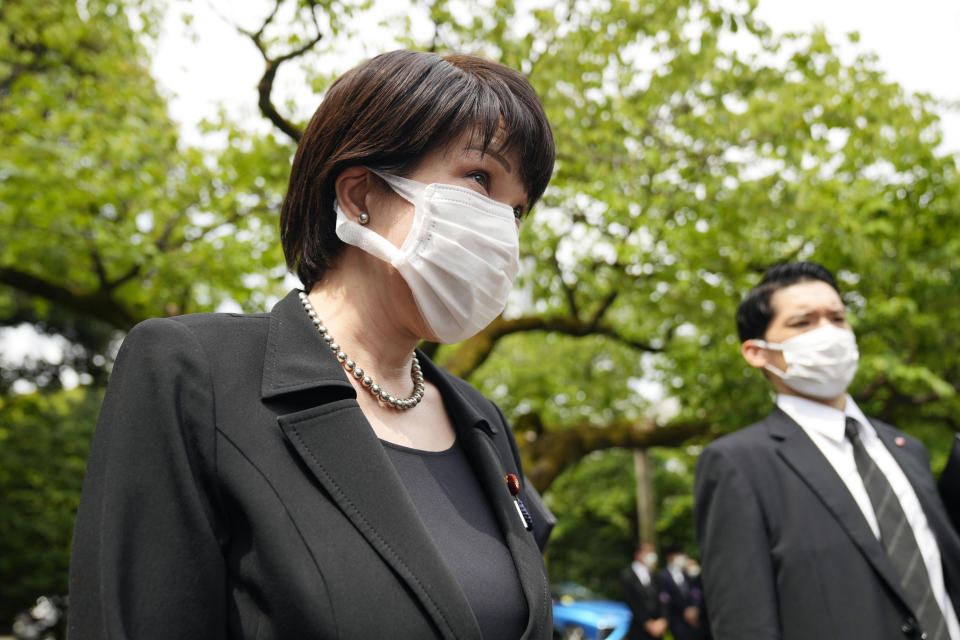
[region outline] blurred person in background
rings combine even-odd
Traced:
[[[281,234],[287,263],[304,284],[263,315],[207,314],[148,320],[131,330],[118,355],[95,434],[76,524],[71,569],[70,639],[216,638],[549,638],[552,632],[550,592],[541,554],[552,518],[524,478],[514,437],[500,410],[472,386],[435,366],[416,346],[422,340],[456,343],[473,336],[501,313],[519,267],[519,226],[550,180],[555,155],[551,128],[526,77],[504,66],[473,56],[397,51],[371,58],[332,84],[299,142],[281,215]]]
[[[695,590],[692,580],[686,572],[688,558],[680,548],[672,547],[665,551],[665,566],[655,573],[655,581],[659,590],[659,596],[668,623],[668,627],[675,640],[699,640],[699,592]]]
[[[766,420],[710,443],[698,459],[695,481],[695,521],[702,555],[705,604],[715,640],[847,640],[851,638],[877,640],[960,640],[956,611],[960,602],[960,543],[937,494],[924,445],[891,426],[865,416],[846,391],[856,371],[859,353],[836,282],[827,268],[812,262],[778,264],[747,294],[738,308],[737,323],[743,357],[750,365],[764,371],[777,394],[776,406]]]
[[[640,543],[636,550],[633,562],[621,572],[622,595],[631,612],[632,616],[627,636],[628,640],[648,640],[662,638],[668,627],[655,578],[655,572],[658,560],[657,552],[651,543]]]

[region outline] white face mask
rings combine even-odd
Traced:
[[[672,560],[671,565],[672,568],[678,571],[682,571],[684,569],[687,559],[684,555],[678,555]]]
[[[391,264],[407,282],[422,316],[438,341],[447,344],[465,340],[482,330],[502,312],[519,269],[519,232],[513,208],[467,188],[439,183],[427,184],[371,170],[389,184],[396,193],[414,205],[414,221],[400,249],[371,229],[345,217],[337,202],[336,234],[341,240]]]
[[[649,552],[644,554],[642,560],[644,565],[649,569],[653,569],[657,564],[658,556],[655,552]]]
[[[785,372],[769,364],[764,367],[777,376],[790,388],[804,395],[824,399],[834,398],[844,393],[856,373],[859,355],[854,334],[850,331],[831,325],[826,326],[794,336],[778,344],[754,339],[757,346],[782,351],[787,365]]]

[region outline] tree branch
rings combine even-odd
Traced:
[[[272,22],[278,12],[283,0],[275,0],[274,6],[270,14],[265,19],[256,33],[251,36],[254,40],[255,44],[257,44],[262,54],[266,55],[265,50],[259,46],[262,42],[262,37],[265,30]]]
[[[571,314],[575,318],[579,317],[579,311],[575,296],[574,288],[567,285],[563,278],[563,272],[556,255],[556,251],[552,251],[550,257],[551,263],[557,274],[559,283],[565,294]]]
[[[109,282],[105,267],[99,252],[90,238],[85,238],[89,245],[89,251],[96,275],[102,289],[109,286]]]
[[[303,132],[291,122],[281,115],[272,102],[271,95],[274,81],[280,62],[267,59],[264,73],[258,85],[259,100],[258,105],[263,115],[295,142],[299,142]]]
[[[707,434],[710,426],[708,422],[673,423],[662,426],[651,420],[646,422],[617,422],[601,427],[588,423],[545,431],[537,436],[532,442],[518,436],[518,442],[527,478],[541,492],[545,491],[560,473],[592,451],[613,448],[644,449],[655,446],[676,447],[693,437]]]
[[[137,317],[129,310],[112,298],[109,291],[103,290],[92,292],[79,293],[62,286],[47,281],[32,274],[9,267],[0,267],[0,284],[4,284],[30,295],[38,297],[99,319],[121,330],[128,330],[142,318]]]
[[[267,46],[264,40],[264,32],[268,25],[272,22],[278,11],[282,0],[276,0],[273,10],[264,20],[259,29],[255,33],[236,27],[240,33],[249,37],[263,57],[265,64],[264,72],[258,84],[258,107],[264,116],[295,142],[299,142],[302,135],[302,130],[280,114],[272,100],[272,91],[276,76],[281,64],[304,54],[308,52],[322,40],[323,34],[316,16],[316,7],[315,3],[310,3],[311,17],[317,34],[300,46],[284,54],[271,58],[267,50]]]
[[[573,317],[551,318],[532,316],[510,319],[506,319],[501,316],[482,331],[463,343],[461,347],[442,362],[441,366],[458,376],[466,377],[484,362],[490,354],[497,341],[504,336],[515,333],[537,331],[555,332],[577,337],[592,335],[603,335],[614,339],[635,349],[646,352],[662,352],[662,347],[655,347],[648,343],[630,339],[621,335],[612,327],[600,323],[586,322]]]
[[[606,312],[618,296],[618,291],[613,291],[603,300],[590,321],[589,326],[593,328],[597,328]]]
[[[143,265],[141,264],[135,264],[124,274],[117,278],[107,283],[106,289],[112,290],[133,279],[141,273]]]

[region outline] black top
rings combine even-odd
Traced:
[[[527,606],[512,559],[489,503],[469,463],[467,456],[458,442],[445,451],[435,452],[412,449],[384,441],[387,454],[399,474],[440,554],[459,583],[476,617],[484,638],[496,640],[521,637],[526,624]]]

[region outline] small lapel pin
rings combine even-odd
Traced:
[[[525,529],[529,531],[533,528],[532,518],[524,505],[518,496],[520,489],[519,478],[513,473],[505,475],[505,481],[509,491],[514,497],[514,504],[518,514]]]
[[[899,447],[903,447],[905,444],[905,438],[901,436],[897,436],[894,440],[895,444]]]
[[[505,476],[505,482],[512,496],[516,496],[520,490],[520,486],[518,478],[515,474],[510,473]]]

